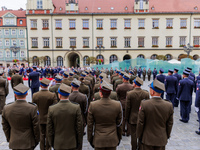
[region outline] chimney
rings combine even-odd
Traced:
[[[8,9],[4,6],[0,7],[2,8],[2,11],[4,11]]]
[[[21,8],[17,10],[22,11],[23,11],[23,8]]]

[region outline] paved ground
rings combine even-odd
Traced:
[[[180,108],[175,108],[174,113],[174,124],[172,132],[171,137],[166,147],[167,150],[200,150],[200,136],[196,135],[195,130],[199,129],[198,128],[197,116],[194,110],[194,104],[193,104],[189,123],[185,124],[179,121],[180,117]],[[123,138],[120,145],[118,146],[118,150],[129,150],[131,149],[130,142],[131,138],[129,137],[123,137]],[[6,140],[4,133],[3,134],[1,123],[0,125],[0,150],[5,150],[9,149]],[[87,136],[84,136],[83,149],[84,150],[92,150],[92,149],[87,141]],[[6,103],[9,103],[14,101],[13,92],[10,86],[10,94],[8,95]],[[151,82],[145,81],[144,84],[143,88],[148,90],[148,84]],[[29,89],[28,101],[31,101],[31,94]],[[193,95],[193,102],[195,99],[195,95]],[[0,123],[2,119],[0,115]],[[35,149],[39,150],[39,146]],[[24,83],[27,85],[27,82]]]

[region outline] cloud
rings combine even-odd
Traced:
[[[9,9],[17,10],[21,8],[26,9],[26,6],[27,0],[0,0],[0,7],[5,6]]]

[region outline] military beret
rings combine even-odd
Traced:
[[[130,70],[129,73],[134,74],[133,70]]]
[[[174,68],[174,70],[178,72],[179,70],[180,69]]]
[[[169,69],[168,72],[173,73],[173,70],[171,69]]]
[[[58,73],[63,74],[65,72],[62,70]]]
[[[106,78],[106,74],[105,73],[101,73],[99,76],[100,79]]]
[[[192,68],[188,67],[186,68],[192,71]]]
[[[44,86],[48,86],[51,81],[45,78],[43,78],[40,82],[41,85]]]
[[[78,72],[75,68],[73,71],[74,73],[78,73]]]
[[[165,85],[161,82],[156,79],[148,86],[151,88],[156,92],[159,93],[163,93],[165,90]]]
[[[185,70],[186,72],[190,73],[191,71],[192,70],[186,69]]]
[[[70,76],[68,75],[70,74],[66,71],[62,74],[66,77]]]
[[[130,75],[129,75],[126,73],[124,73],[123,77],[125,80],[129,80],[130,79]]]
[[[29,89],[29,87],[25,86],[25,85],[21,83],[19,84],[13,88],[15,94],[21,96],[22,95],[26,95]]]
[[[88,74],[90,73],[89,70],[85,70],[85,73]]]
[[[102,84],[100,86],[100,90],[102,90],[104,92],[108,92],[108,93],[112,91],[113,91],[113,85],[108,82],[105,80],[103,80]]]
[[[183,74],[188,76],[189,74],[190,76],[190,73],[186,71],[183,71]]]
[[[33,66],[33,69],[37,69],[37,66]]]
[[[57,75],[55,77],[56,82],[57,81],[62,81],[63,78],[61,77],[63,76]]]
[[[74,78],[72,82],[71,81],[71,86],[76,87],[80,87],[81,82],[75,78]]]
[[[123,76],[125,72],[121,71],[120,71],[119,75]]]
[[[116,73],[120,73],[120,70],[116,69]]]
[[[69,96],[71,92],[71,87],[67,85],[62,83],[59,88],[58,91],[59,94],[63,96]]]
[[[138,77],[136,77],[136,80],[135,78],[134,83],[138,86],[139,86],[143,85],[143,81]]]
[[[163,73],[164,73],[164,71],[161,67],[160,72]]]
[[[85,71],[84,73],[83,71],[81,74],[82,77],[85,77],[86,75]]]
[[[18,72],[21,70],[19,68],[15,68],[15,71]]]

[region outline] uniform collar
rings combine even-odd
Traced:
[[[48,91],[48,89],[46,88],[41,88],[41,91]]]
[[[161,97],[159,96],[152,96],[152,98],[161,99]]]

